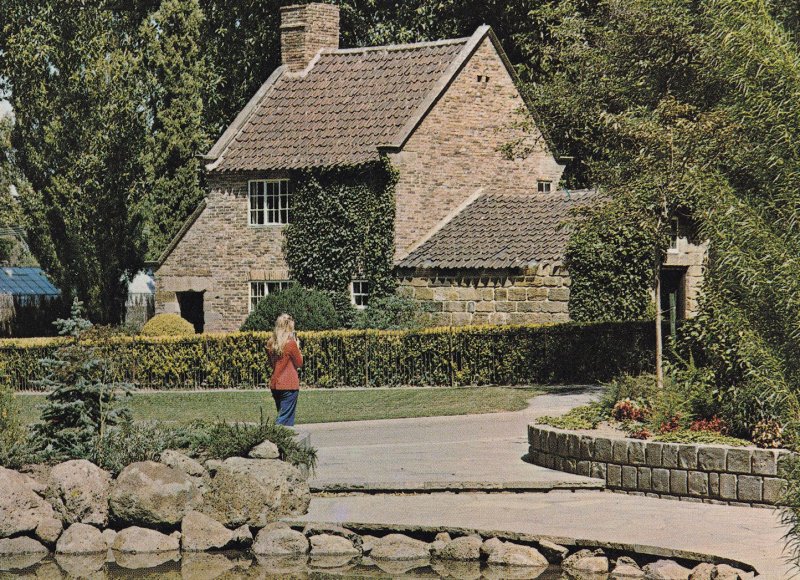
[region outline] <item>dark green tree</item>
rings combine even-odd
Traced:
[[[200,47],[204,18],[198,0],[164,0],[158,9],[146,17],[140,30],[143,46],[142,68],[148,92],[149,117],[153,120],[148,132],[148,143],[144,153],[150,174],[147,204],[147,217],[144,234],[148,244],[148,257],[155,260],[202,198],[200,155],[206,152],[208,141],[204,125],[204,99],[210,91],[211,77],[207,60]]]

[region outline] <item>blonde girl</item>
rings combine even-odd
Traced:
[[[273,334],[268,343],[268,349],[269,361],[273,371],[270,381],[270,389],[275,402],[278,415],[275,423],[287,426],[294,426],[296,407],[300,385],[297,369],[303,365],[303,359],[295,333],[295,322],[291,315],[283,313],[277,318]]]

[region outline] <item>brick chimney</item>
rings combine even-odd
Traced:
[[[339,45],[339,7],[331,4],[312,3],[310,4],[285,6],[281,7],[281,50],[282,64],[288,67],[290,71],[295,72],[304,70],[319,50],[325,48],[337,49]]]

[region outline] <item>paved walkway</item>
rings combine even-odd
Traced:
[[[310,483],[313,490],[397,490],[495,489],[514,490],[545,490],[557,488],[602,488],[601,480],[555,471],[527,463],[521,458],[528,452],[527,425],[536,417],[561,414],[592,399],[598,392],[596,386],[561,390],[534,398],[524,411],[463,416],[381,420],[303,425],[297,427],[299,432],[309,433],[311,443],[318,450],[318,466]]]
[[[336,522],[351,525],[473,529],[485,532],[498,531],[579,543],[617,543],[635,552],[668,555],[673,551],[708,554],[753,565],[766,579],[795,577],[783,555],[783,530],[776,510],[680,502],[597,491],[603,482],[534,466],[521,460],[527,452],[527,426],[535,417],[560,414],[597,396],[597,388],[562,389],[533,399],[527,410],[496,414],[302,425],[297,430],[310,434],[311,444],[318,449],[319,465],[311,482],[312,489],[388,492],[328,497],[313,497],[308,515],[296,521]],[[553,490],[546,493],[475,493],[471,490]],[[411,490],[435,491],[440,493],[391,494]],[[445,490],[470,490],[454,494]]]

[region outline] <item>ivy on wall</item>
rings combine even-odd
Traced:
[[[293,194],[293,221],[286,229],[284,252],[293,278],[304,286],[339,293],[346,292],[352,279],[363,279],[369,281],[372,296],[382,296],[392,293],[396,284],[392,271],[394,244],[395,189],[396,174],[387,159],[357,167],[314,169],[301,172],[297,180],[298,186]]]
[[[578,322],[603,321],[640,320],[654,317],[651,289],[653,282],[654,248],[652,227],[642,222],[646,217],[615,200],[598,207],[588,208],[577,222],[567,246],[566,263],[571,279],[569,307],[570,317]]]

